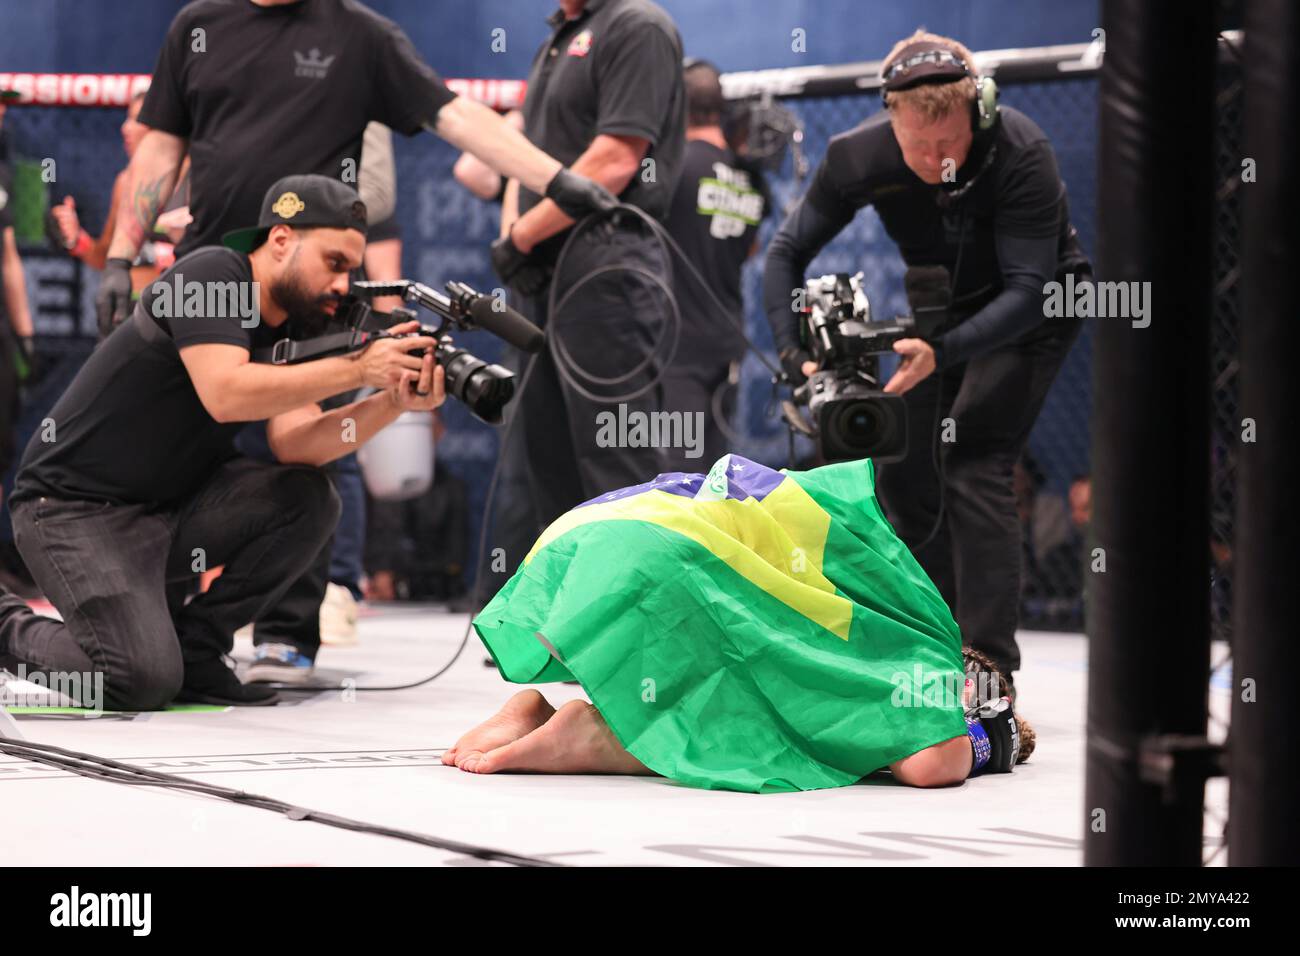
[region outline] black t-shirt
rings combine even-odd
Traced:
[[[994,241],[996,231],[1026,238],[1058,237],[1058,265],[1086,261],[1068,217],[1067,198],[1051,145],[1043,131],[1026,115],[1010,107],[1000,107],[998,123],[991,136],[978,135],[953,184],[927,185],[905,165],[886,110],[874,115],[855,129],[833,138],[807,192],[807,200],[830,220],[846,226],[860,208],[872,204],[907,265],[945,265],[951,274],[955,269],[962,215],[967,220],[964,252],[953,298],[970,306],[990,299],[1001,289],[1001,274]],[[978,181],[946,211],[936,201],[937,193],[961,189],[978,172]],[[990,147],[997,149],[987,169],[980,169]]]
[[[683,322],[677,350],[677,363],[729,361],[743,353],[745,346],[736,327],[742,316],[741,269],[753,247],[759,226],[771,204],[766,182],[755,166],[740,161],[734,152],[699,139],[688,141],[667,224],[669,232],[727,309],[722,316],[695,280],[681,266],[674,266],[674,290]]]
[[[225,343],[253,349],[272,344],[281,335],[261,322],[249,328],[244,296],[253,294],[251,265],[245,255],[220,247],[205,247],[183,258],[144,291],[138,306],[168,337],[150,344],[134,328],[134,318],[115,330],[89,357],[47,416],[52,434],[43,423],[31,437],[15,479],[13,502],[38,496],[134,503],[172,504],[192,495],[222,462],[237,455],[232,442],[244,423],[219,423],[205,410],[178,352],[181,347],[206,343]],[[193,308],[179,309],[154,305],[164,286],[173,293],[178,283],[187,295],[197,287],[213,305],[198,315]],[[227,293],[210,297],[209,288]]]
[[[178,248],[178,255],[218,242],[224,232],[255,225],[265,191],[282,176],[314,173],[356,182],[344,174],[357,171],[365,125],[372,119],[411,136],[454,96],[419,55],[399,27],[354,0],[313,0],[263,7],[245,0],[197,0],[180,11],[168,30],[139,119],[146,125],[188,139],[192,165],[191,222]]]
[[[654,160],[653,177],[644,162],[619,197],[625,202],[637,206],[660,220],[666,217],[681,162],[685,131],[685,97],[682,76],[682,44],[675,26],[663,9],[648,0],[589,0],[578,18],[566,21],[559,10],[549,20],[555,31],[536,53],[530,72],[524,108],[525,134],[532,143],[569,167],[600,134],[635,136],[649,140],[646,158]],[[564,243],[565,232],[538,244],[537,256],[553,258]],[[519,210],[521,215],[541,201],[542,196],[520,187]]]

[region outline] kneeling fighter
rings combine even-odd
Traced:
[[[406,410],[430,410],[444,401],[443,370],[434,363],[431,337],[373,340],[364,351],[286,366],[252,363],[250,354],[299,326],[308,326],[337,311],[352,270],[362,263],[366,231],[365,207],[351,188],[326,176],[281,178],[266,194],[257,226],[184,256],[142,295],[133,315],[93,353],[27,445],[11,501],[15,540],[37,584],[63,616],[63,622],[36,615],[19,599],[0,590],[0,668],[24,663],[28,671],[102,673],[104,706],[121,710],[159,709],[172,700],[228,704],[274,703],[273,690],[240,682],[225,663],[236,629],[253,619],[303,573],[335,528],[340,500],[321,466],[354,450]],[[244,422],[268,420],[268,441],[279,465],[238,455],[232,442]],[[324,414],[315,402],[365,385],[381,390],[362,400]],[[197,572],[221,564],[226,568],[207,591],[186,602]],[[389,331],[413,332],[412,321]]]
[[[938,591],[885,518],[874,492],[875,466],[867,459],[781,473],[733,454],[721,457],[707,475],[672,473],[594,499],[565,514],[544,531],[517,571],[473,622],[505,680],[529,685],[576,679],[590,698],[554,707],[535,689],[522,691],[443,754],[443,763],[476,774],[507,772],[659,774],[691,786],[756,793],[848,786],[884,767],[902,784],[927,787],[958,783],[976,773],[1009,772],[1035,749],[1034,732],[1011,706],[1009,684],[989,659],[967,646]]]

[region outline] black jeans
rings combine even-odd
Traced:
[[[527,301],[526,314],[548,332],[548,346],[534,358],[531,375],[524,393],[516,399],[520,420],[515,427],[523,429],[536,516],[543,527],[570,509],[605,492],[648,481],[664,470],[660,447],[627,447],[623,441],[607,447],[603,442],[597,417],[603,411],[619,416],[618,404],[590,400],[561,380],[553,354],[558,338],[583,370],[611,379],[632,371],[654,354],[656,337],[663,333],[667,307],[663,292],[643,277],[622,271],[606,273],[583,285],[562,309],[556,324],[547,316],[546,294]],[[605,223],[580,235],[553,282],[559,284],[557,304],[567,289],[594,270],[624,265],[644,268],[662,278],[671,289],[671,269],[665,252],[644,223],[628,215],[620,225]],[[654,414],[662,409],[662,383],[625,405],[629,414]],[[613,388],[612,395],[628,393],[648,383],[660,367],[653,358],[635,376]],[[581,381],[586,390],[600,394],[600,387]]]
[[[987,654],[1008,676],[1021,665],[1015,636],[1019,609],[1022,534],[1012,484],[1013,466],[1022,453],[1048,391],[1082,326],[1079,319],[1050,319],[1016,341],[929,377],[906,394],[909,437],[907,458],[880,467],[878,486],[887,517],[922,565],[954,613],[965,643]],[[932,540],[922,546],[940,511],[940,479],[934,468],[935,421],[939,421],[938,445],[943,477],[942,518]],[[951,441],[946,440],[943,418],[955,421]]]
[[[267,464],[243,456],[224,463],[191,498],[173,507],[44,498],[23,500],[11,509],[16,542],[38,586],[64,617],[62,622],[34,614],[16,596],[0,594],[0,667],[24,662],[30,671],[103,673],[104,703],[108,709],[145,710],[164,707],[182,686],[185,665],[230,652],[235,631],[277,600],[319,554],[339,518],[340,500],[325,472],[312,466]],[[184,603],[199,570],[225,564],[226,568],[207,591]]]

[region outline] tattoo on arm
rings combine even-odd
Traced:
[[[170,181],[174,181],[176,169],[170,169],[154,180],[136,184],[134,190],[131,215],[126,217],[123,225],[128,237],[138,250],[153,227],[161,207],[164,186]]]

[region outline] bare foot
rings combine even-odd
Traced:
[[[557,712],[536,689],[527,689],[513,696],[497,713],[462,736],[442,757],[442,764],[460,766],[467,759],[501,747],[521,738],[546,723]]]
[[[596,708],[585,701],[570,701],[561,707],[549,721],[527,735],[505,745],[457,764],[462,770],[478,773],[513,771],[571,774],[585,773],[604,774],[653,774],[621,745]]]

